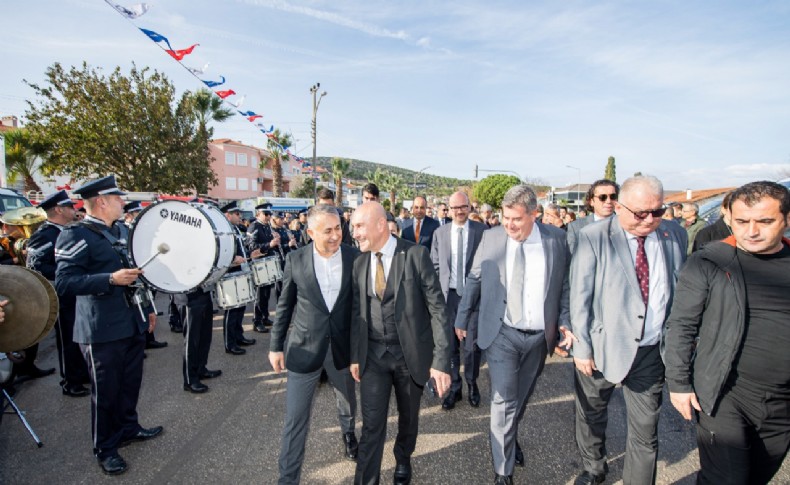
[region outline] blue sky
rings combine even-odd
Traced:
[[[201,43],[184,62],[196,67],[210,62],[205,79],[228,78],[225,87],[247,96],[242,108],[264,114],[264,122],[294,133],[294,152],[310,157],[311,85],[318,81],[328,93],[318,111],[318,154],[362,159],[445,175],[471,179],[474,167],[515,171],[524,177],[540,178],[556,186],[601,178],[608,155],[616,156],[619,181],[636,171],[657,175],[669,190],[737,185],[756,179],[776,179],[790,165],[790,2],[678,1],[655,2],[523,1],[342,1],[227,0],[223,1],[152,0],[150,11],[131,24],[101,0],[5,0],[0,18],[0,66],[0,114],[23,116],[31,91],[21,80],[41,82],[46,67],[57,61],[67,66],[88,62],[109,72],[116,66],[147,66],[167,74],[178,90],[196,90],[202,85],[134,27],[148,28],[168,37],[176,50]],[[266,138],[241,117],[215,127],[215,134],[264,147]]]

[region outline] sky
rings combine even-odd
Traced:
[[[197,67],[210,63],[203,79],[228,79],[222,87],[246,96],[241,108],[263,114],[263,122],[294,135],[294,154],[311,157],[312,85],[320,81],[323,96],[317,114],[317,155],[353,158],[472,180],[476,164],[482,170],[508,171],[558,187],[602,178],[608,156],[615,156],[619,182],[637,171],[658,176],[669,190],[733,186],[760,179],[777,179],[790,168],[790,1],[521,1],[350,0],[339,2],[300,0],[151,0],[148,13],[131,22],[102,0],[3,0],[0,18],[0,114],[22,117],[34,92],[22,81],[42,83],[46,68],[57,61],[66,67],[86,63],[109,74],[117,65],[127,72],[133,63],[165,73],[179,92],[196,90],[203,85],[136,28],[142,27],[166,36],[176,50],[200,43],[183,63]],[[239,115],[215,127],[215,136],[264,147],[266,137]],[[137,2],[115,1],[127,8]]]

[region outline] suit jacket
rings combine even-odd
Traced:
[[[479,308],[477,336],[480,349],[487,349],[493,342],[502,327],[507,304],[506,253],[508,235],[501,225],[485,231],[467,279],[464,293],[458,311],[454,327],[470,331],[469,325],[474,323],[473,312]],[[544,309],[545,336],[548,353],[552,353],[557,342],[559,326],[570,327],[569,314],[569,299],[568,266],[570,262],[570,255],[567,247],[565,231],[553,226],[536,223],[533,229],[540,231],[546,266],[545,272]]]
[[[430,250],[433,238],[433,232],[441,226],[438,221],[432,218],[426,216],[421,222],[420,233],[420,241],[415,241],[415,228],[416,220],[413,221],[411,225],[403,228],[401,235],[402,238],[408,241],[414,242],[426,247]]]
[[[313,372],[322,366],[330,341],[335,368],[342,369],[350,365],[351,303],[352,298],[351,281],[353,263],[359,251],[347,245],[341,245],[342,269],[341,286],[336,302],[331,310],[327,308],[315,272],[313,246],[309,245],[288,253],[282,281],[282,291],[277,304],[276,314],[271,333],[270,350],[276,352],[285,351],[285,365],[288,370],[301,373]],[[289,325],[291,328],[286,346],[286,335]]]
[[[580,340],[574,345],[573,356],[586,359],[593,358],[597,368],[609,382],[618,383],[624,379],[631,367],[641,339],[646,311],[637,280],[634,264],[626,236],[615,215],[602,223],[590,225],[579,233],[578,245],[572,261],[570,274],[571,294],[571,318],[574,334]],[[678,273],[686,258],[687,238],[686,231],[673,222],[662,221],[656,232],[666,266],[668,298],[666,315],[668,318]]]
[[[567,227],[567,241],[569,249],[572,255],[574,253],[577,245],[579,231],[583,228],[594,222],[595,222],[594,216],[592,214],[584,218],[578,219],[570,223]]]
[[[431,250],[431,257],[434,267],[438,274],[441,288],[446,301],[448,295],[451,269],[455,263],[452,259],[452,245],[453,229],[454,225],[450,223],[441,227],[434,232],[433,240]],[[475,254],[482,238],[483,232],[488,228],[483,224],[470,220],[467,235],[467,251],[465,265],[465,277],[469,274]]]
[[[393,283],[396,326],[405,361],[412,378],[421,387],[428,381],[430,368],[449,373],[450,328],[446,321],[445,301],[442,295],[437,275],[432,265],[428,251],[423,247],[398,238],[397,245],[387,281],[388,286]],[[360,364],[360,375],[364,373],[367,357],[370,314],[370,252],[360,253],[354,263],[353,276],[353,296],[351,346],[351,362]]]

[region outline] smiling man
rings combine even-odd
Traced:
[[[712,242],[692,255],[680,275],[677,294],[667,326],[666,345],[666,375],[672,403],[685,419],[697,418],[697,437],[701,469],[696,482],[702,484],[767,484],[782,464],[790,444],[790,327],[790,241],[782,236],[790,224],[790,194],[786,188],[773,182],[754,182],[736,189],[731,195],[729,209],[733,235],[722,241]]]
[[[606,179],[601,179],[594,182],[590,188],[586,196],[586,205],[592,208],[592,214],[586,217],[578,219],[567,226],[567,239],[569,248],[572,254],[575,252],[579,231],[591,223],[607,219],[614,214],[615,202],[618,200],[619,188],[618,184],[613,181]]]

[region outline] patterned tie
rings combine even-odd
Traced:
[[[463,295],[465,285],[464,276],[463,241],[463,227],[458,230],[457,239],[457,249],[456,272],[456,291],[459,296]]]
[[[524,243],[526,240],[517,243],[513,272],[507,296],[507,316],[513,326],[519,326],[523,320],[523,301],[525,269]]]
[[[647,306],[649,295],[649,267],[645,249],[645,244],[646,236],[637,236],[637,248],[635,266],[637,279],[639,284],[644,304]]]
[[[420,234],[421,224],[421,220],[415,220],[415,242],[419,244]]]
[[[383,301],[383,296],[386,286],[385,273],[382,257],[384,253],[378,252],[375,255],[377,259],[377,267],[375,281],[375,292],[379,299]]]

